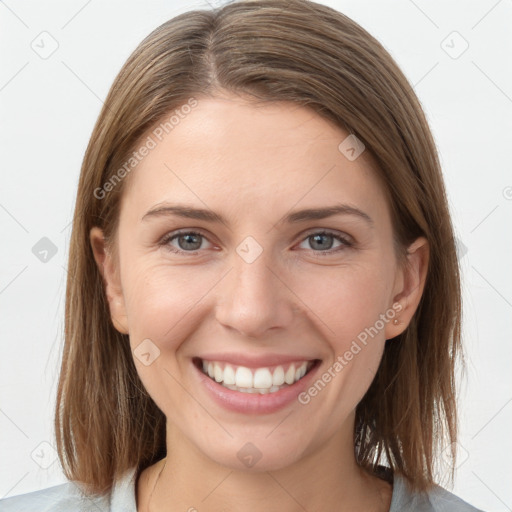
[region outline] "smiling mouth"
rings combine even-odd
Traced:
[[[246,393],[257,393],[261,394],[274,393],[284,388],[289,387],[299,381],[315,367],[320,363],[319,359],[305,361],[307,360],[267,367],[250,368],[218,361],[209,361],[196,357],[193,360],[194,365],[203,373],[222,386],[231,390]]]

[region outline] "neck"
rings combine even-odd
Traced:
[[[252,470],[242,471],[217,464],[202,453],[168,421],[167,426],[167,437],[168,455],[152,467],[150,472],[141,476],[138,486],[137,499],[139,512],[222,510],[226,508],[254,512],[273,510],[292,512],[320,510],[388,512],[391,498],[391,485],[373,476],[369,475],[356,464],[354,452],[352,434],[340,432],[290,466],[276,470]]]

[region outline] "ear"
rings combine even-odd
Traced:
[[[429,258],[429,245],[426,237],[419,237],[410,245],[407,251],[407,266],[398,270],[393,297],[393,308],[396,313],[394,319],[397,319],[397,324],[392,320],[386,324],[385,333],[387,339],[393,338],[405,331],[411,320],[418,306],[422,296],[426,280]]]
[[[90,242],[96,263],[102,276],[111,316],[114,327],[123,334],[128,334],[128,321],[125,302],[120,280],[118,265],[109,251],[106,244],[103,232],[99,227],[93,227],[90,231]]]

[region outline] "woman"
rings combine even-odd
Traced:
[[[305,0],[252,0],[233,3],[215,11],[194,11],[177,16],[151,33],[129,58],[113,84],[91,138],[81,172],[70,249],[66,304],[66,335],[55,417],[58,452],[69,483],[2,501],[3,510],[215,511],[219,510],[458,511],[478,510],[434,483],[440,450],[457,441],[454,365],[460,354],[461,294],[453,231],[435,145],[416,95],[388,53],[361,27],[333,9]]]

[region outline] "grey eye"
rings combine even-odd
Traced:
[[[179,248],[186,251],[191,249],[192,251],[200,249],[202,242],[202,235],[195,233],[186,233],[175,236],[177,237]]]
[[[313,252],[330,254],[339,250],[352,247],[351,241],[340,235],[334,233],[319,231],[320,232],[315,232],[304,238],[300,246],[303,249],[309,249],[315,251]],[[306,243],[309,247],[305,246]]]
[[[310,244],[312,248],[322,250],[327,250],[332,248],[334,240],[334,236],[330,234],[324,234],[315,234],[308,237],[308,240],[310,240]]]

